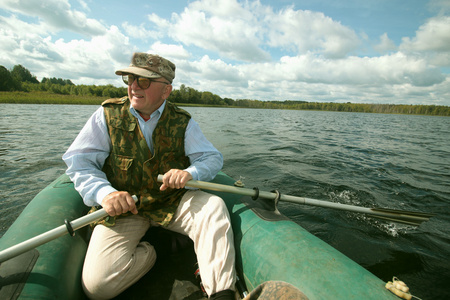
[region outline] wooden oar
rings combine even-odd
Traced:
[[[74,235],[74,231],[94,222],[100,220],[109,215],[103,208],[92,213],[79,218],[70,222],[66,220],[64,225],[59,226],[46,232],[34,237],[15,245],[1,251],[0,252],[0,263],[1,263],[26,252],[62,236],[69,233],[69,234]],[[133,195],[133,199],[137,202],[137,197]]]
[[[415,226],[419,226],[423,222],[429,220],[434,214],[380,208],[369,208],[331,202],[302,197],[286,195],[281,194],[279,200],[282,201],[300,204],[330,208],[365,214],[381,219]],[[197,188],[214,191],[231,193],[253,197],[259,197],[269,199],[275,199],[278,195],[275,193],[267,192],[232,186],[200,181],[191,180],[185,185],[189,187]],[[163,175],[158,175],[158,181],[162,182]]]

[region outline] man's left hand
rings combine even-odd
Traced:
[[[172,169],[163,175],[163,183],[160,188],[161,192],[167,189],[168,188],[173,188],[177,189],[184,188],[186,184],[188,181],[193,179],[192,175],[189,172],[177,169]]]

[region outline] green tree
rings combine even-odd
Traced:
[[[233,99],[229,98],[224,98],[224,103],[225,101],[226,105],[230,106],[234,105],[234,101],[235,102]]]
[[[0,66],[0,91],[10,91],[17,90],[19,86],[20,86],[18,81],[14,79],[9,70],[3,66]]]
[[[189,94],[188,90],[184,84],[183,84],[180,86],[178,98],[180,103],[188,103],[189,101]]]
[[[203,104],[213,104],[213,94],[210,92],[203,92],[200,98],[200,103]]]
[[[26,82],[35,83],[39,83],[39,82],[36,77],[37,76],[33,76],[30,71],[21,65],[20,64],[14,66],[11,72],[11,74],[14,78],[20,82]]]
[[[182,103],[181,94],[179,90],[173,89],[168,99],[170,102],[175,103]]]

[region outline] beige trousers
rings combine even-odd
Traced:
[[[92,299],[109,299],[115,297],[136,282],[152,268],[156,260],[156,253],[153,246],[146,242],[139,242],[152,224],[147,218],[137,215],[127,217],[117,218],[115,226],[111,227],[100,225],[96,226],[93,232],[84,263],[82,277],[83,287],[87,296]],[[210,295],[226,289],[234,289],[235,279],[235,255],[233,235],[228,212],[226,206],[221,198],[205,192],[189,190],[183,197],[172,221],[167,228],[168,229],[188,236],[193,240],[202,279],[206,292]]]

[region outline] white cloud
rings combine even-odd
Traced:
[[[83,0],[78,0],[78,2],[82,8],[86,11],[90,12],[90,9],[86,2]]]
[[[252,20],[248,18],[252,14],[246,13],[235,0],[216,2],[221,7],[213,9],[212,1],[197,1],[192,3],[180,14],[172,14],[172,18],[171,22],[157,22],[168,26],[167,30],[170,37],[188,46],[193,45],[203,49],[216,52],[225,57],[237,60],[252,61],[268,60],[271,56],[259,47],[261,42],[257,34],[258,28],[252,24]],[[233,12],[232,17],[225,12],[237,7],[237,13]],[[244,15],[246,18],[240,17]]]
[[[160,29],[158,30],[165,30],[170,26],[170,22],[169,21],[165,19],[160,17],[154,13],[153,13],[149,15],[148,16],[148,20],[154,24]]]
[[[354,56],[344,59],[330,59],[316,56],[312,53],[292,57],[284,56],[279,62],[251,63],[236,65],[228,64],[219,59],[213,60],[206,56],[197,61],[177,63],[177,81],[200,90],[213,92],[222,96],[236,99],[283,100],[330,101],[339,101],[393,103],[405,103],[405,99],[419,103],[425,98],[430,99],[434,98],[439,99],[437,91],[443,88],[449,79],[442,75],[438,69],[428,66],[425,61],[407,56],[400,52],[379,57],[358,57]],[[450,93],[441,93],[441,98]]]
[[[245,66],[245,73],[250,77],[263,82],[269,82],[275,80],[312,83],[362,85],[402,84],[407,83],[418,86],[428,86],[442,82],[445,78],[437,68],[429,67],[424,60],[416,59],[407,56],[399,52],[395,54],[372,58],[351,56],[345,59],[328,59],[311,54],[307,54],[294,57],[283,56],[280,61],[276,63],[267,63],[253,64]]]
[[[61,39],[55,42],[54,46],[57,51],[62,54],[64,58],[64,62],[54,65],[55,72],[66,73],[70,73],[72,79],[76,80],[81,77],[89,77],[95,79],[115,78],[115,70],[129,64],[130,58],[129,54],[133,49],[130,45],[127,37],[122,34],[116,26],[112,26],[107,31],[105,35],[93,37],[90,41],[82,40],[73,40],[67,43]]]
[[[163,34],[161,32],[152,30],[148,30],[146,29],[144,24],[143,23],[138,26],[129,24],[128,22],[122,22],[122,27],[127,35],[130,37],[143,40],[163,38]]]
[[[28,36],[32,35],[34,36],[47,35],[47,29],[43,26],[38,24],[28,23],[21,20],[15,15],[12,15],[9,17],[0,16],[0,27],[4,32],[8,32],[17,36],[21,38],[25,38]]]
[[[397,48],[397,47],[393,41],[388,37],[387,33],[384,33],[384,34],[380,36],[380,43],[374,46],[374,49],[380,53],[384,53],[398,49]]]
[[[280,48],[298,54],[313,52],[321,54],[331,58],[341,58],[355,50],[360,43],[359,39],[353,30],[333,20],[322,13],[299,10],[295,10],[291,7],[276,12],[269,6],[262,5],[259,1],[247,2],[208,0],[191,2],[180,14],[173,13],[170,21],[161,18],[153,14],[148,17],[160,30],[165,32],[174,39],[188,46],[192,45],[210,51],[219,53],[222,57],[240,61],[251,62],[270,61],[270,55],[265,48]]]
[[[44,27],[39,25],[31,24],[21,21],[14,15],[10,17],[6,17],[0,16],[0,49],[1,53],[7,53],[7,55],[0,55],[0,64],[12,66],[19,63],[28,67],[32,70],[37,69],[50,62],[58,62],[62,60],[62,56],[51,47],[51,39],[46,32]]]
[[[404,37],[400,46],[401,50],[412,55],[417,55],[417,53],[422,56],[426,57],[434,64],[438,66],[449,67],[450,63],[450,16],[439,16],[430,19],[416,31],[416,36],[412,38]]]
[[[435,51],[450,52],[450,17],[446,16],[429,19],[425,24],[421,26],[416,33],[416,37],[412,39],[407,37],[403,38],[403,43],[402,47],[409,49],[413,51]]]
[[[192,2],[189,6],[191,10],[196,11],[203,11],[209,14],[214,15],[220,18],[229,18],[232,16],[241,19],[245,18],[250,19],[252,18],[249,7],[248,8],[249,3],[240,3],[235,0],[229,0],[225,1],[221,0],[201,0]],[[253,3],[259,3],[258,1]]]
[[[76,10],[72,10],[68,0],[48,0],[44,1],[40,0],[4,0],[2,5],[11,11],[33,17],[37,17],[54,31],[59,31],[64,28],[85,35],[99,35],[105,33],[106,29],[101,23],[96,20],[87,18],[85,14]]]
[[[219,59],[214,60],[205,55],[200,60],[196,61],[189,62],[187,66],[183,66],[189,71],[184,73],[187,80],[191,75],[193,73],[199,83],[200,82],[217,85],[217,84],[230,86],[234,86],[237,84],[242,83],[246,84],[246,78],[244,78],[242,73],[239,67],[234,65],[225,63],[223,60]]]
[[[266,15],[264,22],[268,29],[268,44],[273,47],[281,47],[289,49],[295,48],[298,54],[310,52],[320,53],[328,57],[335,58],[340,58],[344,57],[350,52],[356,49],[360,42],[357,36],[353,30],[333,20],[322,13],[309,11],[295,10],[292,8],[288,8],[277,13],[273,12],[271,9],[266,11]]]
[[[177,66],[177,72],[175,84],[177,89],[181,83],[201,91],[209,91],[221,96],[223,98],[230,97],[236,99],[243,98],[249,96],[254,92],[250,89],[248,89],[248,80],[240,67],[227,63],[220,59],[212,59],[206,55],[198,60],[193,61],[179,60],[175,60],[174,62]],[[260,98],[252,98],[256,100]]]
[[[147,52],[150,53],[160,54],[167,58],[184,59],[188,59],[190,56],[189,52],[185,49],[182,45],[164,44],[158,41],[153,44]]]
[[[19,31],[22,34],[15,33],[4,29],[0,29],[0,37],[2,41],[0,45],[0,52],[9,51],[7,56],[8,60],[0,59],[0,64],[11,66],[17,64],[21,64],[26,67],[39,78],[46,77],[55,77],[68,78],[77,83],[81,77],[91,78],[91,84],[100,84],[97,82],[92,82],[93,79],[102,79],[105,84],[107,79],[115,78],[114,71],[119,68],[128,65],[130,57],[129,52],[133,50],[128,41],[128,38],[121,33],[116,26],[112,26],[107,31],[105,35],[95,37],[90,40],[72,40],[66,43],[62,38],[53,42],[50,36],[43,38],[37,34],[33,33],[26,33]]]

